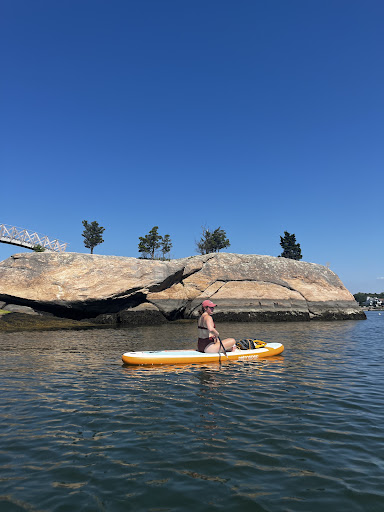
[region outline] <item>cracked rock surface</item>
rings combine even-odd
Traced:
[[[197,317],[199,305],[208,297],[218,305],[214,318],[229,320],[296,320],[365,318],[364,314],[336,274],[326,267],[316,264],[269,256],[219,253],[166,261],[72,253],[44,253],[18,253],[0,263],[0,303],[24,306],[70,318],[87,318],[96,317],[100,323],[136,323],[141,317],[145,323],[184,318]]]

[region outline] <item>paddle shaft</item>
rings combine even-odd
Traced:
[[[218,337],[219,341],[222,348],[228,360],[229,360],[226,349],[225,348],[219,336]]]

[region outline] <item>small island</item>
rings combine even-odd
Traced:
[[[199,306],[204,299],[209,298],[218,305],[215,318],[222,321],[294,321],[364,319],[365,315],[353,296],[344,286],[336,274],[326,267],[316,264],[279,257],[222,253],[215,253],[167,261],[73,253],[36,252],[17,254],[0,263],[0,310],[7,311],[11,309],[19,314],[34,313],[49,322],[48,314],[57,318],[75,321],[77,326],[102,325],[132,325],[155,324],[181,319],[192,319],[196,317]],[[2,314],[0,324],[6,324]],[[21,307],[30,309],[22,311]]]

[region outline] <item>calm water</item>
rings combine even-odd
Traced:
[[[127,350],[190,347],[195,336],[195,324],[179,323],[153,328],[0,334],[1,363],[0,488],[0,512],[97,511],[253,511],[326,511],[328,507],[339,512],[384,511],[384,426],[384,390],[383,381],[384,313],[369,312],[367,321],[321,323],[219,324],[221,336],[252,337],[285,343],[284,355],[262,361],[158,368],[132,368],[122,366],[120,355]]]

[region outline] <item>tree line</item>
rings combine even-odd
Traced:
[[[138,251],[143,259],[170,259],[170,252],[173,246],[171,239],[169,234],[159,235],[159,226],[154,226],[147,235],[139,238]],[[203,226],[202,229],[201,238],[195,242],[197,252],[202,255],[218,252],[230,246],[230,242],[225,231],[220,226],[214,230]],[[96,246],[104,242],[103,235],[105,228],[99,225],[96,220],[90,223],[86,220],[82,220],[84,230],[82,234],[84,238],[84,244],[86,248],[90,249],[91,255]],[[300,244],[296,242],[296,235],[285,231],[284,236],[280,236],[280,244],[284,251],[278,256],[296,260],[301,260],[302,257]]]

